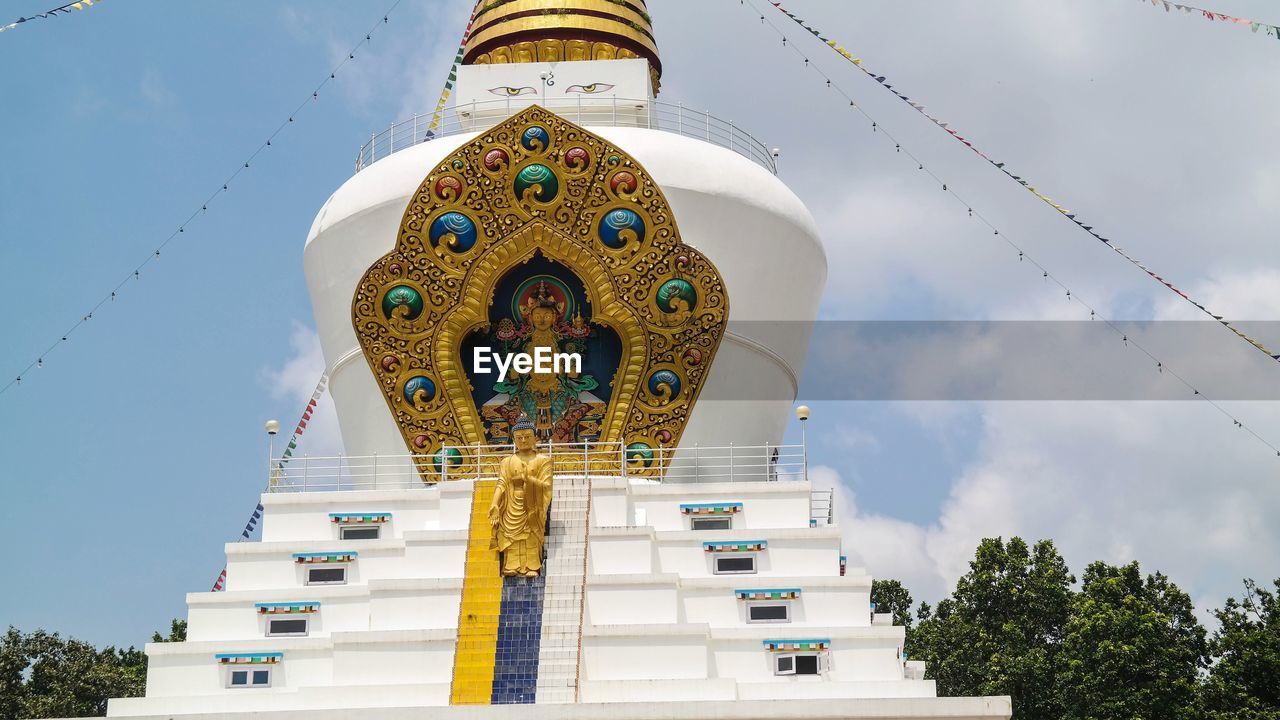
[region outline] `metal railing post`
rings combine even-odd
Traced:
[[[735,472],[734,449],[733,443],[730,443],[729,449],[730,471],[730,482],[735,482]]]
[[[683,104],[678,102],[677,109],[677,134],[683,135]]]
[[[615,94],[612,99],[613,109],[613,118],[612,125],[617,127],[617,97]],[[625,459],[625,453],[624,456]]]
[[[412,133],[411,144],[416,144],[420,141],[418,140],[419,126],[419,114],[415,112],[413,119],[413,129]]]
[[[736,151],[734,141],[736,128],[733,121],[729,121],[730,132],[729,137],[729,146],[731,150]],[[394,148],[394,141],[393,146]]]
[[[394,122],[389,125],[390,141],[390,152],[393,153],[396,151],[395,146],[395,129],[396,125]]]
[[[373,480],[373,487],[376,491],[378,480],[378,456],[376,451],[373,456],[373,468],[372,472]]]
[[[711,117],[709,113],[705,113],[706,123],[706,139],[709,143],[711,139]]]
[[[441,466],[440,472],[442,482],[446,482],[448,478],[448,463],[447,446],[442,445],[439,455]]]
[[[304,455],[304,461],[303,492],[306,493],[308,485],[309,465],[309,455]]]
[[[767,439],[764,448],[764,478],[767,482],[772,479],[771,456],[769,450],[770,445]]]
[[[371,163],[376,161],[377,157],[376,152],[376,133],[371,133],[370,150],[370,159]]]

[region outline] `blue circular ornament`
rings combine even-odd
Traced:
[[[668,369],[663,369],[655,372],[650,376],[647,385],[649,392],[660,399],[662,404],[667,404],[680,394],[682,387],[681,379],[676,373]]]
[[[451,250],[457,253],[465,253],[475,246],[477,238],[477,230],[475,224],[469,217],[462,213],[454,211],[450,211],[439,216],[432,223],[429,230],[429,238],[433,246],[440,246],[442,243]],[[452,239],[444,240],[448,236],[452,236]]]
[[[432,401],[436,394],[436,386],[432,380],[424,376],[416,376],[411,378],[406,382],[403,390],[403,394],[406,400],[411,404],[415,405]]]
[[[629,209],[615,209],[605,215],[600,222],[598,229],[601,240],[607,246],[614,249],[620,249],[624,247],[630,242],[643,242],[646,230],[644,222],[637,213]]]
[[[522,135],[521,140],[521,144],[523,148],[529,151],[539,152],[544,151],[550,146],[551,140],[549,133],[545,128],[535,125],[526,129]]]

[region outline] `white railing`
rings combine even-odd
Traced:
[[[360,149],[356,161],[356,172],[394,153],[432,139],[487,129],[536,103],[579,125],[633,127],[660,130],[698,139],[730,149],[750,159],[776,174],[777,168],[774,155],[766,146],[733,123],[681,105],[646,99],[578,96],[572,100],[565,98],[543,100],[520,98],[466,104],[447,108],[436,128],[431,129],[432,114],[418,114],[411,119],[392,124],[386,129],[374,134]]]
[[[810,489],[810,516],[811,526],[826,526],[835,524],[834,513],[834,489]]]
[[[804,480],[807,476],[803,446],[794,445],[658,448],[646,452],[615,443],[575,443],[540,445],[538,450],[551,456],[555,474],[594,477],[619,477],[677,483]],[[452,480],[496,477],[499,463],[513,452],[509,445],[449,446],[436,455],[295,456],[282,466],[277,458],[270,464],[268,492],[320,492],[419,488]]]

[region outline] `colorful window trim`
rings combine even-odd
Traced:
[[[847,557],[842,555],[839,558],[839,571],[840,576],[845,576],[847,567]]]
[[[345,563],[354,561],[357,557],[359,553],[352,551],[345,552],[295,553],[293,556],[297,564],[338,563]]]
[[[300,601],[298,602],[260,603],[256,603],[255,606],[259,614],[305,614],[318,612],[320,608],[320,601]]]
[[[789,600],[798,599],[801,593],[801,588],[783,588],[781,589],[737,589],[734,592],[738,600]]]
[[[284,653],[276,652],[271,653],[239,653],[219,654],[215,655],[215,659],[221,664],[226,665],[240,665],[244,664],[257,665],[274,665],[281,661]]]
[[[703,543],[704,551],[713,553],[724,552],[748,552],[765,550],[767,547],[767,541],[761,540],[756,541],[709,541]]]
[[[330,513],[329,516],[333,524],[382,524],[390,521],[392,514],[388,512],[377,512],[375,513]]]
[[[825,651],[830,649],[831,641],[825,637],[820,639],[770,639],[762,641],[767,650],[774,652],[793,652],[816,651]]]
[[[726,502],[722,503],[681,504],[680,508],[683,515],[696,515],[700,516],[709,515],[731,515],[736,514],[743,509],[743,503],[739,502]]]

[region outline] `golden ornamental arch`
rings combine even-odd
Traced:
[[[492,331],[495,293],[506,277],[535,261],[566,268],[581,289],[590,318],[572,318],[581,335],[584,324],[613,335],[620,346],[608,386],[600,388],[600,419],[589,424],[592,442],[625,445],[629,472],[659,473],[663,449],[676,447],[719,345],[728,317],[728,296],[721,277],[710,260],[681,241],[673,214],[659,187],[635,159],[602,138],[536,105],[484,132],[446,158],[419,185],[403,215],[395,247],[366,270],[353,299],[353,324],[364,354],[411,454],[423,456],[418,465],[424,480],[435,480],[445,464],[471,468],[469,447],[492,443],[495,426],[482,419],[475,384],[464,367],[463,348],[470,335]]]

